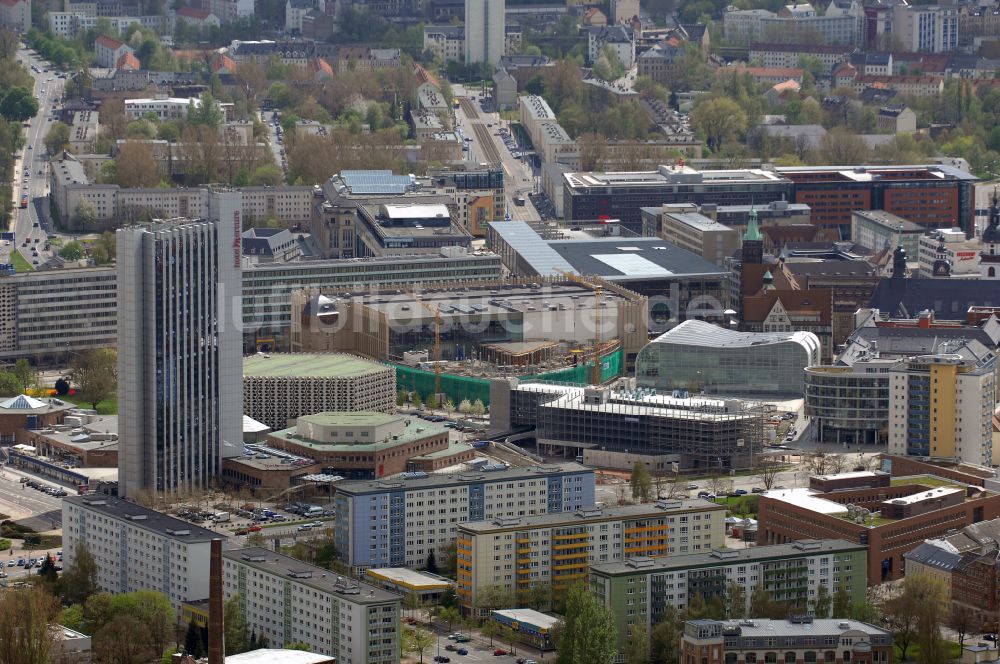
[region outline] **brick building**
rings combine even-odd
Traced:
[[[1000,516],[1000,495],[965,485],[932,488],[919,483],[919,478],[914,478],[913,484],[822,493],[808,489],[772,490],[760,497],[758,517],[758,544],[777,544],[805,538],[823,539],[840,538],[868,545],[868,581],[870,585],[901,578],[903,574],[903,555],[930,538],[942,537],[952,530]]]
[[[39,429],[56,425],[62,423],[64,415],[70,410],[77,407],[73,404],[56,399],[47,399],[41,400],[25,395],[19,395],[0,402],[0,441],[12,442],[17,431],[25,429]]]
[[[775,169],[776,174],[795,183],[793,202],[810,205],[812,223],[829,228],[838,228],[845,237],[849,234],[852,210],[882,210],[896,214],[915,223],[930,226],[959,225],[968,233],[972,228],[974,216],[974,184],[978,179],[966,172],[945,165],[857,167],[841,166],[780,167]]]

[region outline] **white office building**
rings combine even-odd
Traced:
[[[239,595],[240,603],[249,631],[267,639],[273,648],[294,642],[306,644],[311,652],[335,657],[338,664],[396,664],[401,658],[400,619],[401,595],[373,586],[262,548],[249,548],[224,552],[224,592],[226,599]]]
[[[465,21],[464,25],[465,57],[465,64],[483,62],[496,65],[505,53],[505,0],[465,0]]]
[[[97,582],[101,590],[114,594],[147,589],[162,592],[177,609],[182,602],[202,600],[208,596],[211,541],[221,538],[224,549],[227,541],[224,536],[140,505],[100,494],[63,498],[62,515],[64,566],[73,564],[77,545],[82,542],[94,558],[97,568]]]
[[[892,7],[892,40],[902,52],[928,52],[939,53],[958,50],[959,10],[954,7],[931,5],[914,6],[903,4]]]
[[[241,392],[242,379],[241,294],[241,195],[237,192],[211,192],[208,220],[180,219],[121,229],[117,233],[117,281],[130,287],[118,290],[118,395],[121,442],[119,453],[119,495],[130,496],[141,490],[168,492],[209,487],[221,473],[222,458],[242,455]]]
[[[594,469],[575,463],[513,468],[502,465],[486,466],[473,472],[446,474],[406,473],[396,478],[338,483],[335,501],[338,517],[335,526],[335,544],[345,563],[357,570],[379,567],[416,567],[424,564],[430,552],[438,554],[440,548],[455,538],[459,524],[498,518],[514,518],[573,511],[594,505]]]

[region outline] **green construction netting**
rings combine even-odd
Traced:
[[[442,373],[441,378],[441,391],[457,405],[464,399],[474,402],[478,399],[489,406],[489,380],[485,378],[464,376]],[[396,371],[397,390],[417,391],[425,398],[434,392],[435,384],[435,376],[434,372],[394,363]],[[592,370],[592,363],[588,362],[579,365],[551,372],[530,376],[522,376],[521,381],[538,380],[568,384],[583,385],[589,384]],[[604,382],[621,376],[624,368],[624,356],[622,348],[601,357],[601,380]]]

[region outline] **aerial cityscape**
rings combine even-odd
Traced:
[[[0,0],[0,664],[1000,664],[1000,0],[462,0]]]

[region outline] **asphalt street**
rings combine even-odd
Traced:
[[[14,189],[18,206],[9,231],[15,232],[15,243],[0,242],[0,258],[9,263],[10,252],[16,248],[29,263],[36,266],[44,263],[53,253],[43,249],[47,237],[45,220],[49,189],[47,155],[43,141],[51,125],[55,104],[61,103],[65,81],[44,61],[28,53],[27,49],[20,49],[17,56],[34,78],[33,92],[39,103],[39,110],[26,130],[25,146],[16,173],[18,187]],[[19,208],[21,197],[26,194],[29,199],[27,208]],[[39,71],[32,70],[32,66],[36,67]]]
[[[501,165],[505,173],[505,192],[508,212],[513,220],[538,221],[540,217],[526,195],[535,191],[535,180],[529,165],[515,158],[498,133],[500,126],[509,126],[509,123],[502,121],[498,113],[485,111],[480,104],[481,95],[474,91],[467,91],[462,85],[454,85],[453,90],[456,99],[468,99],[475,111],[473,117],[461,106],[454,110],[456,128],[462,136],[472,138],[469,147],[468,159],[478,163],[487,163],[494,160],[489,156],[494,152],[487,146],[482,145],[482,135],[486,135],[499,155]],[[514,204],[514,198],[520,195],[525,196],[525,205],[519,206]],[[482,128],[477,133],[476,125]]]

